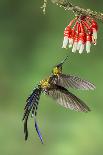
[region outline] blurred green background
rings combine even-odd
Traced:
[[[74,17],[72,13],[56,6],[51,3],[48,4],[45,17],[39,7],[43,4],[43,0],[0,0],[0,155],[16,155],[20,154],[25,155],[33,154],[42,155],[103,155],[103,27],[103,23],[99,22],[98,42],[96,46],[92,46],[91,53],[89,54],[74,54],[69,50],[65,50],[61,49],[64,29],[72,18]],[[25,101],[28,96],[39,81],[51,73],[52,67],[63,59],[69,53],[69,59],[64,66],[64,72],[68,74],[69,73],[79,76],[92,82],[96,85],[96,91],[82,91],[70,90],[87,103],[91,107],[92,111],[89,113],[78,113],[64,108],[55,103],[52,99],[42,95],[41,98],[39,107],[37,120],[44,140],[44,145],[41,144],[35,131],[33,119],[29,119],[29,138],[27,142],[24,141],[23,126],[22,118]],[[90,8],[93,10],[102,11],[103,2],[101,0],[95,1],[97,0],[72,0],[73,3],[86,8]]]

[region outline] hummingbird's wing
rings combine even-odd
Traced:
[[[25,140],[27,140],[28,136],[28,132],[27,123],[30,112],[32,111],[32,115],[34,115],[34,111],[36,116],[36,111],[38,107],[38,103],[40,98],[41,92],[41,88],[35,88],[32,93],[28,98],[26,101],[26,105],[25,105],[23,118],[24,122],[24,128]]]
[[[68,108],[72,110],[86,112],[90,111],[89,107],[81,100],[78,98],[73,94],[66,89],[60,86],[56,85],[55,84],[55,88],[49,89],[46,93],[47,95],[51,97],[55,100],[58,102],[56,103],[58,103],[66,108]]]
[[[70,87],[78,89],[87,90],[94,90],[95,88],[94,84],[91,83],[91,82],[84,80],[83,80],[80,78],[76,76],[70,75],[61,74],[58,76],[53,76],[52,82],[55,84],[59,85],[68,89]]]

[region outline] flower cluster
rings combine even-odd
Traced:
[[[63,44],[62,48],[67,48],[68,43],[69,44],[69,48],[73,47],[72,48],[72,52],[76,52],[78,50],[80,54],[83,53],[84,48],[86,47],[86,50],[88,54],[90,51],[91,44],[92,42],[95,46],[96,45],[97,35],[98,26],[95,20],[88,16],[78,16],[74,19],[73,19],[65,29],[64,32],[64,37]]]

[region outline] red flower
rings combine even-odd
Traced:
[[[91,44],[92,42],[95,46],[96,45],[97,35],[98,26],[95,20],[88,16],[78,16],[74,19],[73,19],[65,29],[64,32],[64,37],[63,44],[62,48],[67,48],[68,43],[69,44],[69,48],[72,47],[72,52],[76,52],[77,50],[80,52],[78,53],[82,53],[85,47],[86,47],[86,50],[88,54],[90,51]]]

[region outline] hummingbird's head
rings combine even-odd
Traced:
[[[66,60],[67,60],[68,56],[62,61],[60,62],[62,63],[60,63],[53,68],[52,73],[55,75],[60,75],[58,74],[62,73],[62,66]]]

